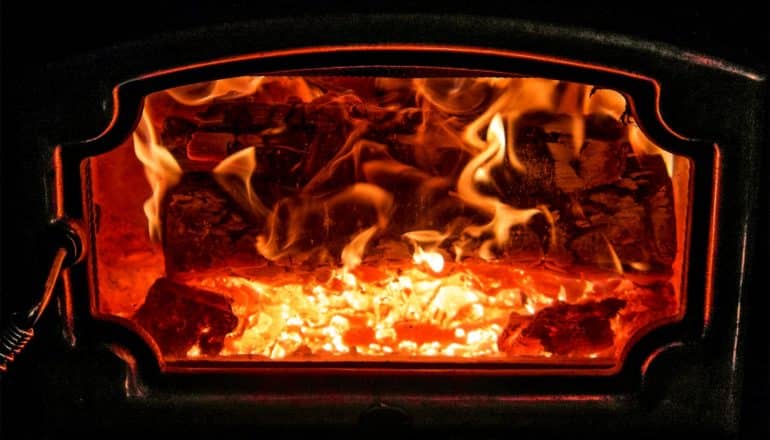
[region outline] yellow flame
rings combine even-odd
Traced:
[[[367,244],[372,237],[378,230],[378,226],[372,226],[359,233],[342,250],[341,257],[345,268],[352,269],[360,265]]]
[[[443,270],[444,266],[444,260],[443,256],[439,253],[434,251],[425,251],[420,247],[416,245],[416,249],[413,255],[413,260],[415,264],[426,264],[434,273],[439,273]]]
[[[239,151],[229,156],[223,160],[214,168],[213,173],[218,183],[240,204],[255,213],[263,217],[268,215],[269,211],[264,205],[254,191],[251,182],[251,177],[257,165],[255,151],[255,147],[250,147]],[[234,183],[231,178],[231,176],[236,178]]]
[[[458,194],[465,202],[490,214],[494,214],[499,200],[493,197],[482,194],[476,189],[475,178],[479,174],[479,170],[483,170],[481,176],[488,175],[491,168],[495,165],[502,163],[505,146],[505,134],[501,116],[497,113],[490,123],[488,130],[488,144],[485,150],[469,161],[459,177],[457,185]]]
[[[149,237],[154,241],[159,241],[162,236],[162,227],[160,217],[161,204],[167,190],[177,184],[182,174],[182,170],[170,151],[159,143],[151,120],[149,111],[145,108],[141,121],[133,135],[134,152],[144,166],[145,175],[152,189],[152,194],[145,202],[143,208],[148,221]]]
[[[425,264],[435,273],[439,273],[443,270],[445,262],[441,253],[437,251],[438,247],[449,235],[440,233],[439,231],[431,230],[419,230],[407,232],[401,236],[412,242],[415,249],[413,255],[413,262],[418,265]]]
[[[480,226],[476,225],[467,227],[464,232],[474,237],[478,237],[487,232],[491,232],[494,238],[485,242],[481,247],[482,258],[489,260],[493,258],[490,249],[493,244],[501,245],[508,241],[510,234],[510,228],[516,225],[527,223],[533,216],[541,212],[539,209],[518,209],[506,204],[495,197],[481,193],[476,188],[474,176],[476,176],[479,169],[485,169],[484,174],[489,174],[490,168],[503,164],[505,149],[505,133],[501,116],[497,113],[490,123],[487,134],[488,148],[471,160],[463,170],[458,180],[458,196],[465,202],[485,212],[493,217],[488,224]]]
[[[652,267],[649,263],[642,262],[638,262],[634,261],[635,262],[629,262],[629,265],[636,270],[643,272],[645,272],[650,271]]]
[[[566,302],[567,298],[567,294],[564,285],[560,285],[560,287],[557,296],[558,301],[562,302]]]
[[[186,352],[186,356],[194,358],[194,357],[198,357],[201,355],[201,351],[199,345],[195,344]]]
[[[606,244],[611,260],[612,267],[614,271],[621,275],[624,273],[622,263],[614,248],[608,239],[602,233],[602,236]]]

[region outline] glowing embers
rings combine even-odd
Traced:
[[[320,269],[310,272],[284,269],[252,270],[253,274],[192,277],[185,282],[197,288],[221,293],[231,300],[240,325],[226,336],[220,330],[217,345],[220,355],[253,355],[275,359],[351,358],[358,355],[406,358],[415,356],[498,359],[535,357],[594,358],[612,359],[617,355],[615,341],[627,338],[635,330],[676,311],[677,303],[671,284],[639,279],[634,282],[627,278],[597,273],[578,279],[537,268],[517,268],[513,263],[493,264],[480,260],[469,260],[462,263],[449,262],[440,275],[426,267],[383,263],[376,266],[362,265],[352,271]],[[178,348],[179,338],[177,334],[168,341],[158,340],[170,356],[198,355],[202,351],[196,342]],[[213,325],[207,325],[206,330],[192,329],[191,333],[211,338]]]
[[[635,334],[681,316],[681,255],[689,162],[652,145],[627,113],[624,96],[609,90],[539,78],[445,78],[245,77],[190,86],[149,95],[132,145],[150,188],[148,194],[116,189],[124,182],[105,171],[117,161],[106,155],[95,159],[96,177],[113,192],[95,191],[103,221],[121,225],[121,233],[98,233],[101,312],[133,320],[145,329],[168,359],[243,357],[290,360],[433,359],[572,362],[576,360],[617,362]],[[150,247],[154,261],[163,260],[165,273],[153,283],[132,283],[141,264],[132,265],[132,248],[147,253]],[[140,233],[124,223],[136,215],[147,198]]]

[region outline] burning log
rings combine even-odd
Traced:
[[[517,170],[514,165],[510,164],[498,171],[499,175],[496,180],[505,183],[504,195],[506,200],[513,206],[522,207],[532,207],[540,204],[542,200],[552,200],[558,190],[554,181],[556,172],[554,159],[551,154],[547,143],[548,135],[539,124],[544,116],[540,112],[523,116],[517,121],[514,145],[509,145],[508,149],[513,149],[513,154],[524,169]]]
[[[204,161],[218,163],[226,158],[234,140],[234,136],[230,133],[208,132],[194,132],[187,144],[187,156],[190,160],[199,161]]]
[[[611,189],[604,189],[598,192],[588,193],[583,200],[582,207],[591,226],[585,232],[574,235],[570,243],[570,247],[580,261],[589,264],[599,264],[606,267],[612,267],[613,261],[612,252],[622,261],[630,261],[649,262],[650,258],[648,251],[648,237],[644,220],[646,216],[644,206],[640,204],[628,193]]]
[[[586,355],[612,347],[615,335],[610,325],[610,319],[614,318],[626,305],[626,301],[610,297],[601,301],[590,301],[580,304],[559,303],[541,310],[533,317],[524,317],[515,312],[511,314],[508,324],[498,341],[499,350],[518,354],[521,350],[520,345],[532,345],[533,340],[537,340],[547,352],[562,356],[571,355]]]
[[[163,247],[165,259],[166,273],[171,276],[179,272],[207,269],[214,267],[226,267],[238,261],[247,261],[252,263],[260,258],[254,247],[258,225],[227,194],[208,173],[189,173],[184,175],[181,182],[167,194],[161,216],[163,227]]]
[[[671,156],[641,138],[622,116],[624,97],[598,93],[592,98],[585,86],[532,79],[442,79],[253,77],[194,86],[166,93],[165,102],[149,99],[134,145],[154,192],[145,208],[154,238],[161,237],[167,277],[156,281],[134,319],[156,338],[162,350],[173,357],[219,354],[226,339],[229,354],[257,354],[277,359],[304,354],[467,356],[493,355],[589,358],[617,356],[634,332],[652,322],[673,317],[680,304],[670,274],[677,251],[673,186],[665,163]],[[244,330],[225,338],[238,323],[231,309],[237,310]]]
[[[585,132],[586,138],[591,139],[609,142],[618,142],[625,136],[627,131],[624,123],[610,115],[601,113],[593,113],[586,116],[585,121]]]
[[[270,103],[256,102],[245,100],[233,101],[213,102],[208,106],[198,111],[195,116],[196,122],[202,129],[225,131],[243,133],[249,132],[253,133],[260,132],[268,128],[284,125],[289,117],[301,103],[296,101],[288,103]]]
[[[524,115],[516,122],[515,155],[524,167],[523,174],[507,166],[493,169],[493,180],[485,192],[498,195],[513,207],[548,206],[556,215],[556,223],[536,232],[540,239],[527,230],[516,232],[504,252],[525,251],[528,255],[551,254],[560,261],[605,266],[615,252],[622,262],[642,263],[638,266],[670,266],[677,249],[671,183],[660,155],[630,156],[630,145],[617,139],[625,133],[622,124],[612,118],[592,115],[586,119],[587,140],[577,157],[571,149],[572,135],[545,131],[544,126],[566,124],[562,116],[539,112]],[[404,139],[414,142],[420,139],[400,136],[398,143],[389,142],[394,130],[404,132],[417,129],[419,112],[393,112],[374,106],[364,106],[355,96],[332,94],[307,103],[296,103],[272,111],[269,104],[251,103],[239,105],[239,111],[226,112],[222,104],[213,104],[204,113],[209,129],[218,122],[220,130],[243,128],[267,130],[268,124],[279,124],[280,129],[259,134],[189,131],[195,122],[176,119],[164,125],[170,139],[187,139],[186,149],[189,159],[217,161],[246,144],[255,145],[256,168],[251,182],[269,207],[300,189],[308,194],[324,195],[351,185],[362,178],[385,188],[401,201],[396,207],[395,226],[440,228],[438,217],[422,214],[424,206],[448,206],[453,213],[462,213],[462,207],[447,197],[447,179],[424,167],[429,162],[415,154],[422,150],[419,145],[405,144]],[[168,271],[215,266],[214,260],[224,261],[237,241],[244,252],[249,238],[256,238],[258,225],[253,225],[212,180],[183,184],[169,194],[170,232],[166,240]],[[356,122],[371,119],[371,126],[359,135],[368,139],[351,144],[350,153],[342,158],[340,150],[349,139]],[[458,171],[469,158],[448,147],[442,154],[459,163],[448,167]],[[552,230],[560,236],[556,246],[545,236]],[[183,219],[208,218],[187,228]],[[384,130],[381,121],[394,121],[393,130]],[[385,143],[371,141],[370,137],[379,138]]]
[[[643,155],[628,157],[622,174],[611,183],[577,193],[577,204],[585,221],[576,225],[568,246],[582,263],[591,264],[607,262],[614,251],[621,262],[652,268],[666,269],[670,267],[676,254],[676,230],[672,184],[661,155]]]
[[[198,124],[194,121],[189,120],[183,117],[175,116],[170,116],[164,119],[160,135],[161,142],[172,151],[188,143],[193,133],[198,130]]]
[[[231,308],[231,300],[221,295],[208,291],[183,285],[165,278],[159,278],[151,287],[143,304],[132,318],[151,335],[165,356],[178,357],[185,357],[192,348],[197,347],[202,355],[215,356],[223,349],[225,336],[236,328],[238,321]]]
[[[398,199],[391,222],[392,236],[400,236],[398,229],[440,229],[456,216],[478,217],[478,213],[469,212],[451,196],[451,183],[471,158],[460,148],[440,145],[451,137],[439,114],[416,106],[407,94],[401,107],[376,105],[372,81],[341,81],[332,79],[314,82],[324,93],[304,102],[294,98],[273,102],[288,90],[278,82],[262,95],[208,103],[193,111],[164,119],[161,138],[186,146],[186,160],[216,162],[245,146],[254,146],[256,164],[250,183],[268,208],[301,194],[322,199],[364,180],[380,186]],[[491,179],[478,183],[481,191],[515,208],[547,207],[551,214],[548,225],[520,225],[510,234],[511,240],[495,252],[556,260],[566,266],[574,263],[607,267],[608,262],[638,263],[635,267],[669,267],[677,250],[671,183],[660,155],[632,156],[625,123],[604,113],[592,113],[579,122],[573,114],[532,110],[511,121],[514,127],[504,165],[490,169]],[[166,218],[168,232],[164,244],[169,272],[221,266],[239,245],[245,256],[257,257],[251,248],[263,224],[240,210],[212,179],[187,179],[168,195]],[[305,233],[301,237],[315,243],[327,240],[329,234]],[[342,238],[356,232],[334,227]],[[336,220],[324,213],[324,229]],[[358,85],[369,91],[363,95],[355,91]],[[574,130],[577,125],[585,128],[584,136]],[[581,149],[574,144],[585,137]],[[437,126],[425,131],[425,124]],[[317,216],[303,216],[315,222]]]
[[[650,227],[653,246],[652,251],[656,261],[661,264],[669,265],[673,262],[676,255],[676,227],[673,191],[673,185],[668,175],[666,166],[661,156],[657,155],[641,155],[636,158],[641,169],[645,170],[646,174],[640,174],[637,181],[643,192],[644,205],[650,220]]]
[[[626,142],[609,142],[589,139],[584,145],[581,151],[579,161],[578,173],[583,180],[585,188],[592,188],[603,185],[613,184],[619,180],[625,169],[626,160],[631,150],[630,145]]]
[[[628,293],[629,304],[625,307],[620,315],[620,322],[627,325],[632,323],[637,326],[645,325],[658,319],[664,318],[672,312],[676,307],[677,303],[676,294],[673,285],[667,280],[644,276],[639,279],[635,279],[633,283],[633,288]]]

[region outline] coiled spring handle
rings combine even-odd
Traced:
[[[34,328],[40,318],[50,302],[58,279],[69,250],[63,247],[57,249],[46,280],[42,297],[25,313],[14,313],[0,335],[0,374],[6,373],[9,365],[26,346],[34,335]]]

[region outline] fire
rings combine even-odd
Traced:
[[[433,251],[425,251],[418,246],[415,251],[413,255],[413,262],[416,264],[426,264],[434,273],[439,273],[443,270],[444,266],[444,261],[443,257],[440,253]]]
[[[144,212],[147,217],[150,239],[160,241],[162,227],[160,219],[160,205],[167,190],[178,182],[182,174],[182,170],[168,149],[159,144],[156,133],[150,115],[150,111],[145,110],[139,125],[133,136],[135,156],[143,163],[146,177],[152,188],[152,195],[144,204]]]
[[[403,237],[413,243],[414,249],[412,261],[417,265],[426,264],[434,273],[440,273],[444,268],[445,263],[443,255],[437,250],[439,245],[447,238],[447,235],[441,235],[438,231],[428,230],[423,231],[413,231],[403,234]],[[422,246],[426,246],[429,250],[424,250]]]
[[[494,243],[499,245],[508,241],[510,229],[515,225],[526,223],[531,217],[539,212],[537,209],[518,209],[504,203],[497,198],[480,193],[476,185],[479,180],[484,181],[489,174],[492,167],[501,165],[505,157],[506,147],[506,137],[500,115],[496,114],[491,121],[487,133],[488,147],[474,159],[470,161],[459,177],[457,187],[459,196],[469,204],[477,207],[492,216],[492,220],[486,225],[475,225],[467,227],[465,232],[473,237],[477,238],[488,232],[492,232],[492,237],[481,245],[480,256],[486,260],[494,259],[490,248]],[[513,167],[519,171],[524,171],[523,165],[516,166],[517,160],[511,158],[512,153],[508,157]]]
[[[341,258],[346,269],[353,269],[360,265],[363,254],[367,243],[378,230],[377,226],[372,226],[363,231],[355,236],[346,247],[342,250]]]
[[[237,201],[247,209],[263,216],[267,216],[268,210],[261,201],[253,189],[251,183],[251,176],[256,168],[255,151],[255,147],[248,147],[227,157],[214,168],[212,172],[215,176],[219,184]],[[235,183],[231,182],[231,178],[235,178]]]
[[[259,89],[264,77],[260,76],[245,76],[196,84],[174,88],[166,91],[167,94],[178,102],[187,106],[193,106],[204,105],[218,99],[224,98],[235,99],[253,94]]]
[[[672,270],[681,253],[674,218],[674,202],[671,176],[687,162],[655,146],[627,113],[626,97],[615,91],[539,78],[352,78],[259,76],[234,78],[181,87],[150,95],[132,142],[153,194],[144,204],[150,235],[165,260],[166,276],[154,284],[137,312],[123,311],[150,332],[170,359],[246,356],[270,359],[450,358],[503,360],[568,359],[615,361],[638,329],[676,317],[681,305]],[[185,319],[186,336],[166,337],[153,314]]]
[[[267,220],[267,233],[258,236],[256,242],[256,248],[261,255],[270,260],[276,260],[292,256],[303,257],[303,250],[307,244],[302,240],[306,238],[307,227],[317,227],[329,231],[332,226],[329,216],[330,211],[340,209],[351,204],[359,204],[365,207],[367,211],[375,210],[376,223],[358,238],[361,248],[366,244],[364,238],[376,232],[376,228],[386,226],[389,220],[388,213],[392,205],[392,196],[378,187],[367,183],[357,183],[319,203],[318,199],[311,197],[299,197],[295,199],[285,199],[275,205]],[[289,215],[288,226],[281,221],[281,215],[285,209],[289,208]],[[354,257],[353,245],[347,254],[352,261],[360,256]],[[325,259],[330,257],[324,248],[320,248],[321,257]],[[310,223],[312,219],[321,219],[321,225]]]

